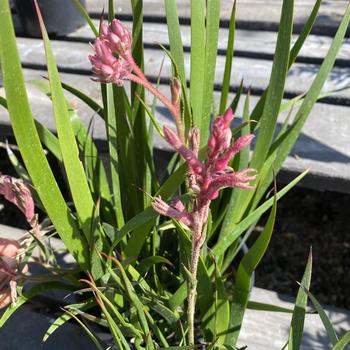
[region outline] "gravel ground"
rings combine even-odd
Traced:
[[[296,282],[301,279],[310,247],[312,246],[314,262],[313,267],[313,274],[311,290],[321,303],[350,309],[350,278],[349,274],[350,262],[350,195],[331,192],[321,192],[300,188],[295,188],[279,202],[275,229],[270,246],[257,270],[255,280],[256,286],[287,294],[296,295],[298,286]],[[15,207],[6,203],[5,207],[0,210],[0,223],[23,228],[27,227],[26,221]],[[15,175],[8,162],[6,153],[0,148],[0,172],[8,174]],[[6,202],[0,197],[0,208]]]

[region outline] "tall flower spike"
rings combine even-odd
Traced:
[[[191,262],[188,270],[190,275],[188,286],[188,307],[187,311],[188,319],[188,344],[194,345],[194,322],[198,264],[201,248],[205,241],[205,237],[206,233],[204,228],[208,220],[210,203],[217,197],[221,188],[226,187],[235,187],[245,189],[251,189],[250,181],[255,179],[255,170],[250,168],[235,172],[227,164],[234,155],[249,144],[253,137],[252,135],[242,136],[231,146],[232,133],[230,127],[233,116],[232,110],[228,109],[224,114],[216,119],[213,125],[213,130],[208,142],[208,147],[207,160],[203,163],[198,159],[199,143],[199,131],[195,128],[190,130],[188,136],[190,148],[187,148],[184,143],[176,133],[165,126],[164,131],[165,138],[170,145],[184,158],[188,165],[188,184],[195,194],[192,199],[191,213],[186,211],[182,203],[175,204],[175,208],[169,206],[158,197],[153,200],[152,207],[160,214],[165,215],[179,220],[183,222],[188,221],[192,225],[188,225],[192,232]]]

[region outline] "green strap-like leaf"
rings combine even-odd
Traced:
[[[350,331],[348,331],[332,348],[332,350],[344,350],[347,344],[348,345],[350,342]]]
[[[321,305],[312,293],[302,285],[301,286],[310,299],[318,313],[326,330],[328,337],[334,347],[339,340],[339,339],[331,322],[325,311],[322,307]]]
[[[298,350],[300,349],[303,332],[306,309],[308,296],[307,295],[303,288],[309,289],[310,288],[312,268],[312,252],[310,249],[310,252],[304,274],[301,283],[302,287],[299,288],[294,309],[291,322],[288,341],[288,350]]]
[[[46,342],[51,335],[61,326],[67,322],[71,319],[71,316],[65,313],[55,319],[55,320],[46,331],[42,341]],[[94,299],[88,299],[88,300],[82,303],[69,305],[69,307],[72,307],[77,308],[82,311],[84,311],[96,305],[96,303]],[[78,313],[78,311],[70,311],[73,313]]]
[[[176,1],[172,0],[164,0],[165,7],[165,11],[167,23],[169,40],[170,46],[170,50],[175,62],[178,69],[178,73],[181,81],[186,82],[185,70],[184,61],[184,56],[182,40],[178,15]],[[186,84],[185,87],[186,90]]]
[[[41,293],[45,292],[49,290],[58,290],[58,289],[62,290],[75,291],[77,288],[77,286],[70,285],[59,282],[50,282],[44,283],[37,284],[27,290],[21,295],[17,299],[16,303],[12,304],[8,307],[6,309],[3,313],[0,318],[0,329],[4,325],[9,318],[24,304],[29,300]]]
[[[88,252],[87,243],[81,234],[77,223],[71,214],[60,191],[44,154],[35,125],[30,108],[26,91],[18,53],[16,46],[13,26],[11,20],[11,14],[7,0],[0,0],[0,47],[3,78],[9,113],[14,134],[27,170],[39,196],[47,212],[57,231],[68,249],[75,258],[81,267],[87,268],[88,264]]]
[[[90,27],[92,31],[96,37],[99,35],[98,29],[95,26],[92,20],[87,12],[81,3],[80,0],[73,0],[73,2],[79,11],[80,13],[84,18]]]
[[[211,341],[215,341],[216,344],[224,344],[226,336],[225,333],[229,327],[230,317],[230,304],[222,277],[220,274],[219,269],[216,269],[215,276],[215,282],[214,301],[208,310],[204,317],[202,317],[202,327],[206,333],[211,337],[206,340]]]
[[[203,90],[203,102],[200,134],[201,132],[201,143],[205,144],[208,138],[210,127],[210,119],[213,102],[213,93],[215,73],[217,55],[218,41],[218,37],[220,22],[220,0],[212,0],[206,2],[206,27],[205,58],[204,83],[202,88]]]
[[[71,93],[82,101],[99,115],[100,115],[102,119],[105,119],[104,112],[103,108],[95,101],[90,97],[85,94],[81,91],[66,83],[62,82],[62,88]]]
[[[234,51],[235,30],[236,24],[235,25],[236,9],[236,1],[234,1],[232,7],[229,26],[229,30],[227,47],[224,73],[222,86],[220,103],[219,114],[222,115],[226,109],[228,93],[229,93],[231,73],[232,63]]]
[[[110,168],[110,172],[112,185],[112,196],[114,207],[114,213],[117,223],[118,228],[122,227],[125,223],[122,203],[120,174],[121,166],[119,163],[119,158],[117,146],[118,146],[117,137],[117,114],[114,97],[114,87],[111,83],[106,85],[107,111],[106,127],[109,151]]]
[[[266,251],[272,235],[275,221],[277,205],[276,194],[273,199],[274,201],[269,217],[263,231],[248,252],[242,259],[239,265],[235,281],[233,296],[233,302],[231,308],[231,314],[229,327],[230,333],[227,334],[226,339],[226,343],[235,346],[237,342],[241,327],[251,288],[251,277]]]
[[[289,60],[288,69],[293,65],[304,43],[311,31],[315,22],[319,9],[322,0],[317,0],[310,15],[307,20],[301,32],[293,46],[290,52]],[[263,107],[266,101],[267,88],[256,105],[252,113],[251,118],[258,121],[261,116]],[[256,125],[251,129],[254,130]]]
[[[68,110],[56,64],[49,39],[44,24],[37,1],[35,3],[45,48],[46,57],[52,102],[58,136],[59,140],[64,164],[70,189],[81,227],[88,241],[90,241],[91,235],[90,229],[91,227],[91,216],[94,209],[94,205],[93,201],[86,177],[83,166],[79,158],[79,151],[75,139],[74,133],[69,118]]]
[[[203,91],[205,71],[205,29],[204,0],[197,0],[195,1],[191,1],[191,43],[190,66],[190,99],[193,112],[193,124],[202,131],[202,123]]]
[[[260,123],[259,133],[257,139],[253,156],[251,163],[251,166],[259,171],[263,165],[269,149],[272,140],[281,103],[283,97],[284,87],[288,69],[289,57],[289,52],[291,40],[293,23],[294,0],[289,0],[287,1],[283,1],[281,17],[276,47],[270,80],[265,103]]]

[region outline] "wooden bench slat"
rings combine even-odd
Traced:
[[[269,31],[261,31],[237,29],[235,35],[235,53],[239,56],[260,57],[272,59],[275,49],[277,33]],[[311,34],[306,41],[300,53],[301,60],[310,62],[315,61],[317,62],[324,58],[332,41],[332,37],[322,36],[318,36]],[[153,23],[145,22],[143,30],[143,37],[145,45],[159,47],[159,43],[165,45],[169,45],[167,26],[160,23]],[[69,39],[84,40],[93,42],[94,40],[90,27],[87,25],[79,29],[75,32],[67,36]],[[343,60],[342,65],[350,65],[350,39],[346,38],[338,55],[338,61]],[[228,28],[221,28],[219,32],[219,39],[218,48],[220,54],[225,54],[227,45],[228,35]],[[187,51],[189,50],[191,41],[190,28],[188,25],[181,25],[181,31],[183,44]],[[131,29],[133,24],[129,21],[124,21],[124,24]],[[99,20],[93,20],[94,23],[98,28]],[[293,35],[293,42],[297,39],[297,35]]]
[[[313,110],[294,149],[284,164],[281,178],[286,180],[307,168],[311,167],[310,175],[304,180],[304,185],[312,188],[334,190],[350,193],[350,150],[348,146],[348,135],[350,135],[350,123],[343,123],[349,116],[348,107],[318,103]],[[55,128],[51,105],[46,96],[39,92],[34,87],[28,86],[29,95],[34,115],[49,128]],[[100,100],[99,85],[90,82],[88,77],[80,75],[61,73],[62,80],[84,91],[95,99]],[[80,102],[68,95],[77,107],[86,125],[94,115],[93,111]],[[93,136],[98,140],[105,140],[104,123],[99,117],[95,115]],[[160,123],[173,125],[172,119],[162,105],[158,105],[156,116]],[[0,122],[2,133],[9,133],[9,128],[4,127],[9,124],[7,113],[4,109],[0,109]],[[25,75],[28,80],[36,78],[46,74],[45,72],[25,69]],[[155,133],[154,145],[158,148],[170,151],[169,146]],[[167,85],[161,85],[160,89],[166,94],[170,93]],[[252,107],[257,101],[258,97],[251,96]],[[242,102],[237,111],[238,117],[242,112]],[[219,93],[214,93],[215,101],[219,101]],[[152,103],[152,97],[148,93],[147,102]],[[0,93],[5,94],[1,88]]]
[[[237,8],[236,17],[238,26],[253,29],[277,30],[279,25],[282,0],[270,0],[266,1],[256,0],[241,0],[237,2]],[[314,32],[319,34],[328,35],[333,34],[344,12],[347,5],[347,1],[343,0],[337,1],[327,1],[322,4],[319,12],[319,16],[315,25]],[[315,2],[314,0],[295,0],[295,11],[294,30],[299,32],[308,17]],[[146,18],[155,19],[164,19],[165,15],[163,1],[157,0],[148,0],[144,2],[144,14]],[[106,1],[96,0],[87,0],[87,10],[99,17],[102,12],[102,7],[107,8]],[[190,0],[176,0],[178,11],[180,18],[188,19],[190,15]],[[116,13],[124,17],[131,16],[130,0],[119,0],[116,5]],[[229,21],[233,0],[221,0],[221,17],[224,22]]]
[[[236,57],[233,62],[232,77],[231,81],[233,86],[238,86],[242,77],[246,86],[251,86],[254,91],[260,93],[265,89],[268,83],[272,64],[270,60],[255,59]],[[91,71],[91,66],[87,56],[93,53],[88,43],[81,43],[57,41],[53,40],[52,45],[59,68],[71,72],[81,72],[87,74]],[[286,85],[286,93],[290,95],[297,95],[303,93],[308,89],[320,66],[314,64],[296,63],[289,72]],[[41,41],[36,39],[18,38],[18,46],[22,62],[28,67],[45,64],[43,45]],[[350,72],[349,68],[343,67],[334,67],[334,68],[324,87],[325,91],[340,89],[350,85]],[[163,58],[165,55],[161,50],[145,49],[145,66],[146,74],[151,77],[157,77]],[[215,83],[220,88],[224,71],[225,57],[218,55]],[[332,99],[342,99],[344,103],[350,103],[350,91],[342,90],[333,95]],[[166,59],[163,66],[162,76],[165,80],[169,79],[172,73],[170,61]],[[189,53],[185,53],[185,68],[189,77],[190,56]]]

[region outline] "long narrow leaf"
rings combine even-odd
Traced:
[[[348,345],[350,342],[350,331],[349,331],[335,344],[337,345],[333,346],[332,350],[344,350],[347,344]]]
[[[180,27],[177,8],[176,1],[170,0],[165,0],[164,4],[165,6],[165,11],[167,23],[170,48],[171,53],[178,68],[178,73],[181,81],[186,83],[184,60],[184,55]]]
[[[204,0],[198,0],[196,1],[191,1],[191,54],[190,61],[191,59],[190,68],[190,99],[193,112],[193,124],[202,131],[202,122],[203,92],[205,71],[205,27],[204,4]],[[201,138],[201,144],[204,144],[204,139]]]
[[[79,11],[80,13],[84,18],[90,27],[92,31],[96,37],[100,34],[94,24],[89,15],[81,3],[80,0],[73,0],[73,2]]]
[[[218,43],[218,37],[220,22],[220,0],[212,0],[206,2],[206,26],[205,59],[204,82],[202,89],[203,89],[203,104],[201,122],[201,139],[204,144],[207,140],[210,127],[210,118],[213,102],[213,92],[215,73],[217,53]]]
[[[236,1],[234,1],[232,7],[229,26],[229,30],[227,47],[225,65],[222,87],[220,103],[219,114],[223,114],[226,108],[228,95],[230,86],[230,82],[232,63],[234,51],[235,29],[236,25],[235,21],[236,13]]]
[[[62,82],[62,88],[71,93],[82,101],[99,115],[100,115],[102,119],[105,119],[104,111],[102,107],[95,101],[90,97],[85,94],[81,91],[66,83]]]
[[[231,308],[231,314],[229,328],[231,331],[226,338],[226,343],[235,346],[239,335],[251,288],[251,276],[265,253],[271,238],[275,222],[277,203],[277,199],[275,194],[273,205],[268,219],[263,231],[248,252],[242,259],[239,265],[235,281],[233,296],[233,302]]]
[[[297,296],[295,305],[292,317],[291,324],[288,341],[288,350],[299,350],[301,345],[302,336],[303,334],[304,324],[307,302],[308,297],[306,291],[305,293],[304,288],[308,289],[310,288],[312,268],[312,251],[311,248],[305,270],[301,283],[302,287],[300,286]]]
[[[107,107],[108,105],[107,112],[106,127],[109,151],[110,167],[110,176],[112,184],[112,195],[114,206],[114,213],[117,223],[118,229],[124,225],[124,216],[122,203],[120,175],[121,167],[119,163],[119,158],[117,146],[118,145],[117,138],[117,130],[116,109],[114,97],[114,88],[112,84],[107,84],[106,89]]]
[[[322,0],[317,0],[310,15],[307,20],[297,40],[294,44],[290,52],[288,68],[288,71],[294,63],[300,51],[304,44],[304,43],[311,31],[315,22],[318,12]],[[266,101],[267,88],[264,93],[259,100],[254,109],[252,113],[251,118],[258,121],[260,119],[263,107]],[[254,125],[253,128],[254,131]]]
[[[86,268],[88,265],[88,257],[87,243],[80,233],[77,223],[72,216],[57,185],[54,177],[44,154],[34,122],[28,101],[18,53],[16,46],[13,26],[11,20],[11,14],[7,0],[0,0],[0,44],[3,78],[9,112],[12,126],[22,157],[32,181],[48,214],[60,236],[69,250],[81,266]]]
[[[99,341],[93,333],[86,324],[79,319],[73,312],[66,310],[65,309],[66,314],[77,321],[78,323],[83,329],[87,334],[94,344],[98,350],[104,350],[104,349]]]
[[[42,341],[46,342],[51,335],[61,326],[67,322],[71,319],[71,316],[65,313],[55,319],[55,320],[46,331]],[[86,310],[90,308],[95,305],[96,305],[96,302],[92,299],[91,299],[79,304],[73,304],[68,306],[70,307],[79,308],[79,310]],[[74,313],[78,311],[70,311]]]
[[[325,311],[322,307],[321,305],[312,293],[302,285],[301,286],[310,299],[318,313],[321,319],[326,331],[330,341],[334,347],[339,340],[339,339],[331,322]]]
[[[266,157],[273,137],[280,106],[282,101],[285,82],[288,70],[289,56],[289,51],[292,33],[293,21],[294,0],[283,1],[282,10],[278,36],[270,80],[265,104],[260,122],[260,127],[251,164],[251,166],[259,171],[264,163]]]
[[[38,17],[43,38],[46,56],[50,86],[54,112],[64,165],[73,199],[82,229],[89,241],[90,239],[91,216],[93,212],[94,205],[82,164],[79,158],[79,151],[75,139],[73,130],[69,121],[69,116],[66,102],[64,96],[55,60],[49,39],[46,31],[37,0],[35,0],[35,4]]]

